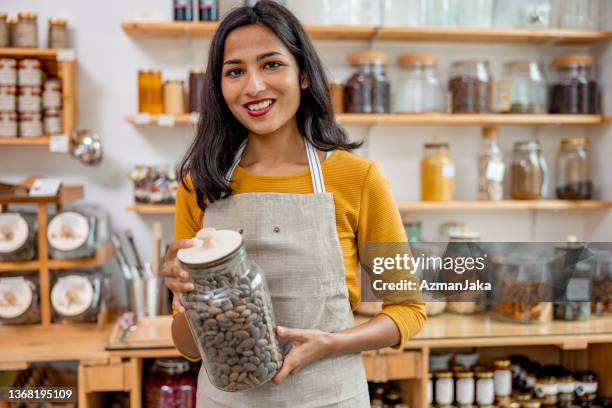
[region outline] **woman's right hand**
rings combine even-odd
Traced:
[[[177,260],[177,254],[178,250],[193,246],[193,240],[175,240],[169,247],[164,257],[164,262],[161,271],[162,274],[165,278],[165,284],[173,293],[173,307],[176,312],[184,313],[185,309],[180,302],[179,298],[179,294],[185,292],[189,292],[194,289],[194,285],[190,282],[188,273],[181,268]]]

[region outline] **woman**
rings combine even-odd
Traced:
[[[355,328],[351,311],[359,304],[359,252],[366,242],[405,242],[406,238],[398,211],[385,178],[373,163],[350,153],[359,144],[351,143],[334,119],[328,85],[321,62],[301,24],[287,9],[271,1],[261,1],[254,6],[235,9],[224,18],[213,37],[209,53],[204,106],[197,136],[182,162],[181,171],[183,182],[178,192],[175,225],[175,240],[166,254],[163,272],[174,295],[174,307],[178,312],[173,323],[173,336],[178,349],[187,356],[197,357],[198,353],[187,327],[177,294],[194,289],[176,261],[177,250],[191,246],[190,240],[202,226],[242,231],[248,255],[264,270],[270,288],[277,322],[277,335],[292,342],[293,346],[272,382],[248,391],[230,393],[215,389],[201,369],[198,384],[198,407],[254,407],[299,406],[369,407],[367,384],[360,352],[392,346],[399,348],[422,327],[426,317],[423,303],[385,304],[381,313]]]

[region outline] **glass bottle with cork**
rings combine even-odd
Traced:
[[[502,152],[497,141],[498,133],[498,129],[494,127],[484,127],[482,130],[482,140],[478,155],[478,200],[501,200],[503,197],[503,183],[505,168]]]

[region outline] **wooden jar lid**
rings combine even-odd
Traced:
[[[350,65],[357,65],[364,62],[368,63],[372,63],[379,62],[383,64],[387,64],[388,60],[387,54],[383,52],[375,51],[361,51],[347,54],[347,60]]]

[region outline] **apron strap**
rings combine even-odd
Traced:
[[[304,139],[309,165],[313,186],[314,193],[318,194],[326,192],[322,171],[321,164],[315,147],[305,139]],[[245,148],[247,144],[248,139],[245,139],[238,149],[236,153],[234,161],[227,173],[226,178],[226,182],[229,183],[234,172],[240,161]],[[329,157],[330,152],[327,152],[326,157]]]

